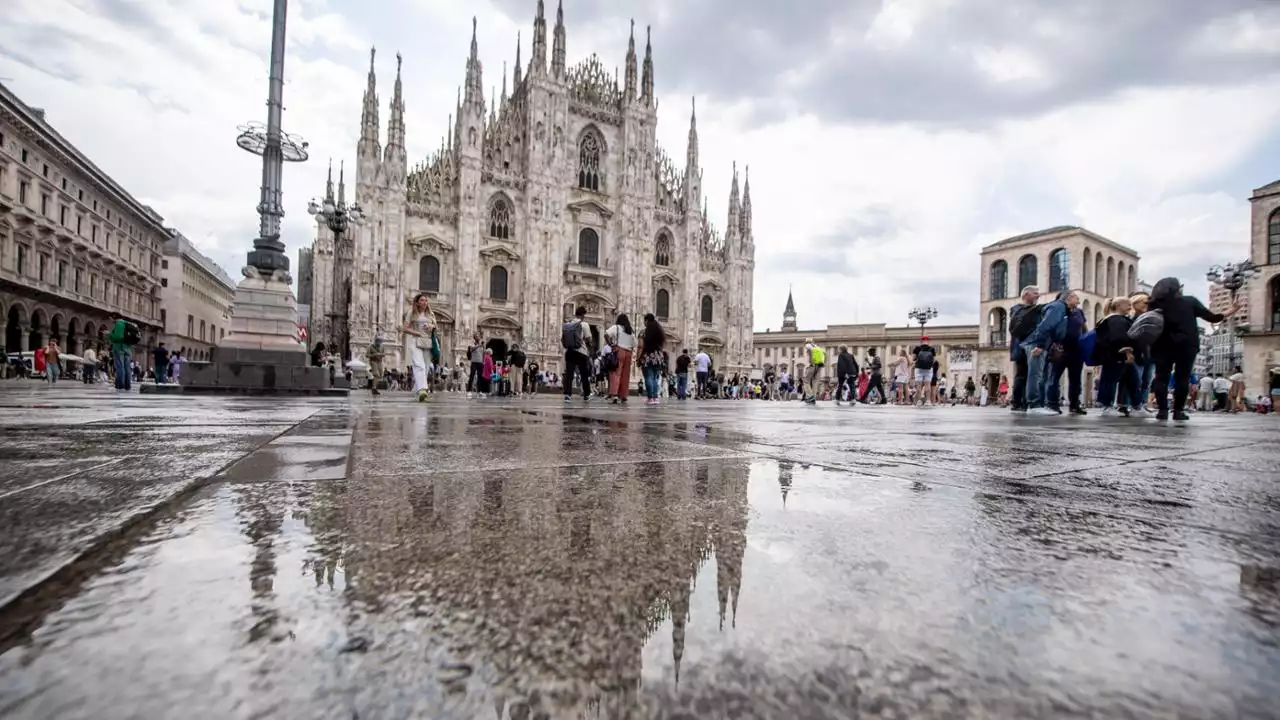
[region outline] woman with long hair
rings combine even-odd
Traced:
[[[647,397],[646,404],[655,405],[659,403],[658,396],[658,386],[660,374],[666,363],[666,356],[663,349],[666,341],[665,332],[652,313],[644,315],[644,327],[641,339],[640,356],[639,362],[642,369]]]
[[[406,314],[404,326],[405,341],[404,345],[409,351],[413,375],[413,389],[418,395],[419,401],[425,401],[428,390],[428,370],[431,364],[433,338],[436,328],[436,320],[430,306],[426,293],[419,293],[414,297],[410,311]]]
[[[613,403],[626,403],[629,391],[629,385],[636,344],[636,337],[628,316],[624,314],[619,314],[614,325],[605,330],[605,338],[616,361],[608,376],[608,394]]]
[[[1189,417],[1184,410],[1189,391],[1189,381],[1200,347],[1197,318],[1217,324],[1240,309],[1236,302],[1223,314],[1214,313],[1203,305],[1197,298],[1184,296],[1181,282],[1172,276],[1158,281],[1150,294],[1149,306],[1151,310],[1160,310],[1163,316],[1163,330],[1151,349],[1155,367],[1153,382],[1158,407],[1157,420],[1167,420],[1169,416],[1168,388],[1171,373],[1173,377],[1173,420],[1186,421]]]

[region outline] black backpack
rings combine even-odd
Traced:
[[[123,338],[124,343],[130,345],[135,345],[141,342],[141,337],[139,329],[136,324],[127,322],[124,327]]]
[[[562,345],[565,350],[577,350],[582,349],[584,345],[583,330],[583,323],[573,320],[565,323],[562,329]]]
[[[1011,316],[1009,328],[1010,335],[1015,339],[1020,341],[1026,339],[1034,332],[1040,321],[1043,313],[1043,306],[1037,305],[1028,307],[1024,305],[1017,308]]]
[[[930,349],[925,348],[917,356],[916,363],[916,367],[921,368],[931,368],[934,361],[934,352]]]

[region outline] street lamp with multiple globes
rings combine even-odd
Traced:
[[[921,336],[924,337],[924,329],[926,324],[931,320],[936,318],[938,314],[936,307],[930,306],[923,306],[914,308],[908,312],[908,317],[920,325],[921,331]]]
[[[354,263],[354,243],[347,233],[351,227],[360,225],[365,216],[358,202],[347,205],[345,199],[344,167],[340,166],[338,193],[335,200],[330,162],[325,198],[321,201],[311,200],[306,211],[323,222],[334,235],[333,242],[332,282],[327,316],[329,320],[329,345],[340,358],[344,367],[351,359],[349,313],[351,298]]]
[[[1212,265],[1205,276],[1208,281],[1226,288],[1230,293],[1231,306],[1234,311],[1238,291],[1242,288],[1247,280],[1257,274],[1257,268],[1249,259],[1240,262],[1223,265]],[[1237,365],[1236,356],[1236,312],[1233,311],[1227,318],[1230,348],[1227,372],[1232,372]]]

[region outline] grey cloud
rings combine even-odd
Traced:
[[[1241,51],[1194,52],[1190,40],[1212,22],[1248,10],[1262,26],[1280,27],[1280,4],[1243,0],[1135,0],[1120,3],[1098,0],[1053,3],[1028,0],[970,0],[923,15],[901,47],[876,48],[863,38],[882,7],[880,0],[809,0],[802,9],[769,0],[692,0],[680,3],[665,21],[654,23],[654,52],[660,93],[677,91],[748,102],[755,108],[754,122],[766,122],[789,109],[814,112],[828,119],[976,126],[1002,118],[1031,115],[1136,87],[1228,83],[1279,72],[1273,53]],[[1033,57],[1053,78],[1045,85],[994,82],[983,74],[971,55],[978,48],[1011,48]],[[605,22],[627,23],[627,8],[609,0],[571,0],[565,7],[572,56],[574,30]],[[498,0],[498,5],[519,23],[531,20],[535,3],[524,0]],[[636,21],[642,27],[650,20],[642,15]]]

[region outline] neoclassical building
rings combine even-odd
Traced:
[[[633,28],[621,84],[595,55],[572,67],[566,64],[567,39],[563,11],[558,8],[550,43],[543,3],[538,1],[533,26],[532,58],[523,63],[518,41],[510,92],[504,71],[501,94],[486,102],[474,28],[462,89],[443,146],[425,161],[410,168],[405,149],[404,99],[398,58],[385,145],[381,143],[378,96],[372,55],[362,112],[354,197],[367,219],[338,237],[320,223],[311,258],[311,342],[350,347],[357,357],[378,333],[385,336],[398,365],[406,364],[399,328],[412,296],[425,291],[441,324],[446,361],[450,363],[476,330],[500,350],[514,341],[549,368],[561,364],[560,327],[578,305],[586,308],[593,324],[611,324],[615,313],[628,312],[636,323],[645,312],[653,312],[669,331],[669,349],[704,347],[724,367],[745,368],[751,364],[754,245],[749,181],[734,170],[725,232],[714,228],[703,193],[695,112],[691,112],[683,170],[656,144],[657,111],[651,46],[638,61]],[[338,198],[347,191],[340,176]]]
[[[161,262],[161,294],[162,304],[160,322],[163,329],[160,339],[170,351],[181,351],[189,360],[208,361],[213,348],[229,329],[236,284],[223,269],[193,246],[187,238],[175,230],[170,230],[170,238],[165,242]]]
[[[77,355],[88,345],[104,344],[113,313],[137,323],[144,339],[135,349],[135,360],[144,363],[160,332],[160,267],[162,247],[169,235],[160,215],[134,198],[52,127],[41,110],[28,106],[0,83],[0,315],[5,318],[4,349],[15,354],[35,349],[54,337],[65,350]]]
[[[981,250],[982,271],[980,288],[981,340],[977,371],[993,391],[997,387],[1001,374],[1013,379],[1014,369],[1009,357],[1009,311],[1019,303],[1022,288],[1033,285],[1039,287],[1042,303],[1047,303],[1064,290],[1077,290],[1090,330],[1102,319],[1106,298],[1129,295],[1142,289],[1138,274],[1139,257],[1136,251],[1084,228],[1073,226],[1058,226],[1003,239]],[[1092,388],[1095,368],[1085,367],[1083,379],[1084,388]]]
[[[809,365],[803,347],[809,338],[825,350],[827,362],[820,376],[824,382],[834,385],[837,353],[841,346],[847,346],[861,367],[867,363],[867,350],[874,348],[885,363],[886,383],[888,379],[888,366],[901,350],[908,352],[920,343],[921,327],[913,325],[891,327],[883,323],[831,325],[821,329],[799,330],[794,299],[789,292],[780,330],[754,333],[753,365],[761,370],[771,368],[779,372],[800,373]],[[979,341],[977,326],[926,326],[924,332],[930,339],[930,344],[937,348],[941,374],[947,377],[949,383],[964,382],[973,372],[974,353]]]
[[[1251,197],[1251,219],[1250,258],[1259,270],[1259,274],[1251,280],[1246,290],[1249,316],[1247,327],[1240,328],[1244,347],[1243,364],[1248,392],[1254,395],[1270,392],[1273,396],[1280,393],[1280,179],[1254,190]]]

